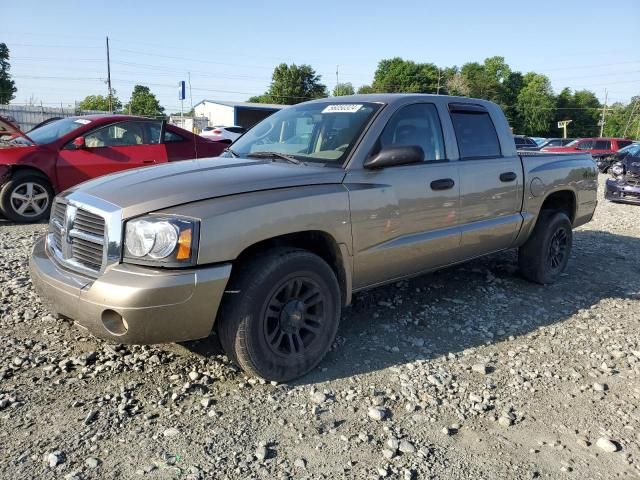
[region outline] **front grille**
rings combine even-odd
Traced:
[[[640,175],[633,174],[629,173],[628,172],[625,176],[625,181],[628,185],[633,186],[640,186]]]
[[[101,270],[104,262],[104,250],[106,242],[105,227],[105,218],[74,204],[68,205],[58,200],[53,207],[49,228],[50,238],[50,245],[56,258],[68,268],[88,273],[98,274]]]

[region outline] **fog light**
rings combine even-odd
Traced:
[[[102,321],[103,325],[107,331],[113,335],[119,336],[127,333],[128,329],[128,325],[125,319],[121,315],[116,312],[112,310],[105,310],[102,314]]]

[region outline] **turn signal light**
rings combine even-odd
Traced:
[[[178,243],[178,249],[176,257],[177,260],[188,260],[191,255],[192,234],[192,230],[193,229],[189,228],[182,231],[179,236]]]

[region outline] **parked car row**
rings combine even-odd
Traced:
[[[24,134],[14,123],[0,118],[0,136],[6,139],[0,146],[0,213],[12,220],[22,222],[37,221],[48,217],[54,195],[77,184],[96,177],[128,169],[169,162],[215,156],[220,155],[228,145],[202,137],[160,120],[124,115],[91,115],[58,119],[45,123]]]
[[[620,150],[634,143],[632,140],[620,138],[607,138],[603,137],[591,138],[570,139],[560,138],[550,138],[546,139],[541,143],[536,142],[534,138],[523,135],[514,135],[514,140],[518,150],[538,151],[559,153],[580,152],[590,153],[594,159],[603,159],[611,156]]]

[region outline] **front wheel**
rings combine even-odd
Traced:
[[[323,259],[307,251],[296,249],[277,249],[266,253],[260,258],[248,264],[239,266],[228,289],[238,293],[230,293],[223,303],[217,323],[217,329],[221,344],[228,356],[247,372],[268,380],[287,381],[305,374],[317,365],[327,353],[336,336],[341,310],[341,295],[335,273]]]
[[[535,283],[546,284],[555,283],[566,268],[572,248],[572,225],[567,215],[563,212],[547,210],[543,210],[529,239],[519,250],[518,257],[520,271],[523,277]]]
[[[36,222],[45,218],[48,218],[54,193],[47,179],[39,175],[32,174],[27,172],[22,173],[18,172],[4,184],[0,190],[0,209],[7,218],[16,222],[26,223],[31,222]]]

